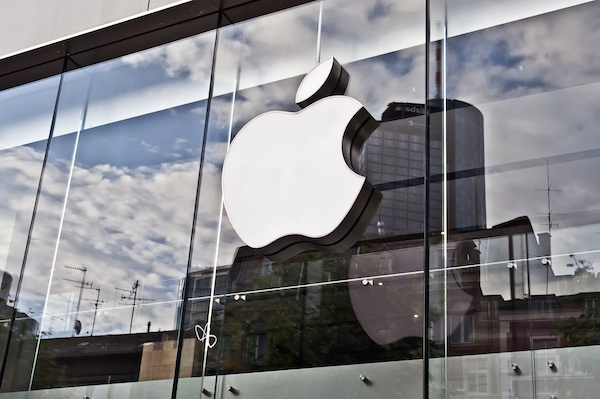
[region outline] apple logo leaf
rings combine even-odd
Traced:
[[[338,252],[348,249],[359,239],[381,200],[381,195],[364,176],[358,174],[358,155],[364,142],[379,125],[358,100],[343,95],[349,82],[349,75],[333,57],[322,62],[306,75],[297,92],[296,101],[303,109],[297,112],[271,111],[255,117],[242,128],[232,142],[223,164],[222,181],[224,204],[232,226],[243,241],[272,260],[283,260],[308,249],[319,248]]]
[[[330,57],[317,65],[314,69],[309,72],[302,81],[297,91],[295,102],[302,108],[304,108],[320,99],[333,95],[341,95],[345,94],[349,81],[349,75],[338,62],[334,57]]]

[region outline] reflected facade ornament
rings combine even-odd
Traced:
[[[306,75],[297,92],[296,103],[304,109],[295,113],[275,111],[265,113],[253,119],[242,128],[233,141],[224,162],[222,184],[225,207],[235,231],[246,244],[273,260],[283,260],[312,247],[341,252],[353,245],[360,236],[381,199],[381,195],[365,177],[358,174],[358,156],[361,146],[378,125],[360,102],[344,95],[349,79],[348,74],[333,57],[322,62]]]

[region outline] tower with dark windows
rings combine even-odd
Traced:
[[[424,180],[426,148],[425,135],[425,106],[421,104],[392,102],[382,114],[380,126],[365,143],[360,158],[361,171],[383,194],[383,199],[376,214],[367,230],[367,234],[383,235],[422,232],[424,228]],[[442,230],[443,189],[444,171],[447,181],[448,229],[462,231],[486,228],[483,116],[477,108],[463,101],[446,100],[446,121],[443,120],[443,100],[435,99],[430,102],[431,120],[430,164],[431,176],[431,228],[435,231]],[[443,167],[444,122],[446,126],[447,159],[445,172]]]

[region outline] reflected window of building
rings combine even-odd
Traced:
[[[480,359],[467,362],[467,389],[469,393],[488,393],[488,360],[478,360]]]
[[[467,315],[450,315],[449,318],[450,322],[451,330],[452,331],[450,340],[452,344],[470,343],[474,342],[474,318],[472,314]]]

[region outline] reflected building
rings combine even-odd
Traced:
[[[212,351],[206,359],[206,372],[231,374],[385,362],[394,359],[404,361],[420,359],[422,340],[423,292],[422,267],[423,251],[421,234],[380,237],[362,241],[344,253],[335,255],[320,251],[304,253],[284,262],[272,263],[250,247],[240,247],[232,265],[217,268],[212,317],[212,334],[223,349],[218,358]],[[446,345],[453,389],[467,393],[502,395],[527,392],[528,376],[518,374],[507,380],[497,380],[492,376],[506,373],[505,354],[516,360],[525,368],[530,349],[545,351],[561,368],[564,375],[587,378],[581,366],[563,360],[552,351],[572,344],[574,339],[586,339],[600,343],[600,334],[589,334],[582,330],[573,337],[573,326],[593,325],[599,321],[600,305],[596,289],[600,284],[600,279],[582,267],[574,275],[556,276],[544,255],[545,249],[527,217],[520,217],[488,229],[454,232],[449,237],[450,254],[445,287],[435,283],[431,285],[432,305],[443,291],[447,302],[447,311],[432,310],[429,340],[433,356],[441,356]],[[111,383],[168,379],[175,367],[176,329],[170,331],[66,338],[44,338],[40,353],[43,363],[58,368],[56,386],[74,386],[104,383],[94,371],[96,367],[111,369]],[[179,372],[182,377],[202,376],[205,344],[195,329],[206,326],[211,296],[212,268],[191,273],[189,281],[190,288],[183,333],[184,361]],[[440,235],[433,235],[432,250],[441,251]],[[431,271],[433,281],[442,282],[443,270]],[[560,290],[570,286],[570,292]],[[119,367],[110,366],[118,361]]]
[[[146,333],[54,338],[44,340],[40,356],[45,373],[55,370],[54,380],[50,383],[50,387],[71,386],[80,386],[96,384],[114,384],[127,382],[148,380],[152,375],[159,376],[173,371],[173,364],[167,364],[163,361],[165,348],[173,347],[176,340],[172,332],[150,332]],[[107,376],[99,376],[97,372],[98,368],[111,371]],[[50,382],[41,378],[36,387],[43,387]]]
[[[373,221],[367,230],[368,234],[393,234],[422,232],[424,227],[424,195],[423,182],[425,159],[425,108],[424,104],[391,102],[382,115],[379,127],[364,144],[360,159],[360,170],[384,195]],[[447,189],[448,229],[461,231],[486,229],[485,177],[484,172],[484,132],[483,115],[475,106],[459,100],[447,100],[445,111],[441,98],[430,101],[431,124],[430,163],[432,177],[431,182],[431,225],[434,232],[442,230],[443,189],[442,184],[444,171],[448,175]],[[444,132],[447,154],[446,171],[443,167]]]
[[[423,253],[419,235],[401,235],[363,241],[344,253],[336,256],[317,251],[279,263],[268,262],[257,252],[247,247],[240,248],[231,267],[221,269],[227,276],[227,292],[250,293],[242,296],[218,295],[221,305],[226,302],[226,317],[218,319],[215,327],[221,331],[226,349],[221,358],[225,372],[233,373],[384,361],[392,353],[395,358],[419,359],[422,336],[421,321],[423,288],[421,275],[410,275],[422,267]],[[597,290],[600,279],[583,271],[570,275],[556,276],[547,260],[542,235],[537,235],[527,217],[521,217],[486,229],[455,232],[449,238],[450,255],[446,286],[432,284],[431,296],[436,299],[445,290],[447,312],[431,311],[430,345],[433,355],[439,357],[447,344],[450,380],[457,393],[524,397],[530,389],[530,376],[512,370],[506,360],[507,355],[523,369],[530,367],[529,350],[538,350],[561,367],[563,376],[590,379],[579,365],[565,360],[560,349],[573,343],[570,323],[592,324],[600,320]],[[211,278],[212,272],[198,272],[195,281]],[[440,282],[444,273],[433,269],[432,280]],[[552,377],[541,374],[539,382],[552,384]],[[346,279],[350,282],[332,285],[318,283]],[[205,320],[206,313],[202,311],[191,319]],[[515,375],[498,380],[495,375],[504,375],[509,371]],[[593,334],[588,338],[600,343],[600,334]],[[443,248],[438,240],[432,247],[436,252]],[[561,287],[571,287],[572,292],[561,292]],[[584,275],[593,280],[580,283]],[[209,370],[218,365],[208,362]],[[298,282],[308,286],[297,289]],[[280,287],[277,291],[269,292],[271,287]]]
[[[423,249],[420,235],[399,235],[362,241],[342,254],[334,255],[319,251],[299,255],[285,262],[269,263],[256,251],[248,247],[240,247],[232,265],[218,270],[218,277],[223,285],[215,295],[214,329],[221,332],[227,349],[222,358],[230,372],[289,369],[299,367],[382,361],[392,352],[403,359],[418,359],[422,338],[423,293],[422,274]],[[546,257],[542,239],[534,231],[528,217],[519,217],[488,229],[453,232],[449,238],[449,263],[445,289],[440,283],[445,272],[432,268],[432,294],[433,299],[445,291],[447,311],[431,311],[430,343],[434,354],[446,345],[451,357],[520,352],[536,349],[561,348],[569,344],[569,333],[555,320],[569,320],[581,317],[583,311],[600,311],[595,290],[600,284],[600,279],[585,271],[556,276]],[[193,325],[206,323],[209,293],[201,289],[212,276],[211,269],[194,273],[194,291],[187,315],[187,337],[193,337]],[[434,251],[441,251],[440,235],[432,236]],[[330,285],[323,281],[349,281],[345,283]],[[224,292],[249,293],[233,297]],[[487,356],[484,362],[492,362],[493,357]]]

